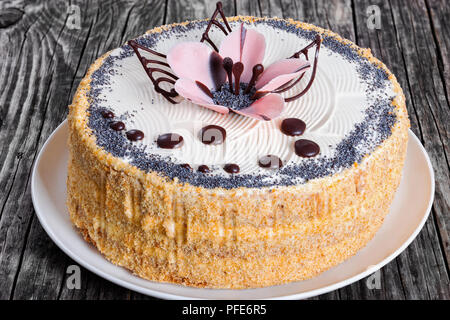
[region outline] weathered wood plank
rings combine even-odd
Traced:
[[[433,35],[437,44],[438,50],[437,52],[440,72],[445,84],[447,102],[450,102],[450,37],[448,36],[450,33],[450,11],[447,0],[427,0],[426,3],[432,25]]]
[[[12,293],[12,298],[17,299],[57,299],[65,272],[65,268],[68,258],[61,251],[51,240],[45,233],[40,224],[37,218],[33,218],[29,239],[27,243],[27,247],[24,253],[20,268],[20,272],[16,277],[16,283]]]
[[[437,47],[436,53],[439,71],[445,88],[447,105],[450,106],[450,36],[450,8],[445,0],[430,0],[426,2],[431,22],[431,26]],[[436,222],[442,236],[441,237],[442,244],[445,249],[444,252],[446,256],[447,264],[447,271],[450,264],[450,242],[449,238],[450,230],[450,218],[449,211],[450,195],[448,191],[448,173],[446,178],[441,169],[436,175],[444,178],[440,185],[447,185],[447,189],[442,191],[440,196],[435,203],[442,215]],[[446,152],[445,159],[448,165],[449,161],[448,156],[448,151],[449,133],[447,129],[442,132],[442,139],[444,143]],[[448,125],[450,121],[450,116],[447,108],[447,115],[441,120]],[[441,157],[440,161],[444,162],[444,157]],[[440,198],[444,195],[444,199]],[[445,174],[445,168],[443,170]]]
[[[1,195],[0,243],[1,247],[0,260],[0,298],[9,298],[15,283],[17,271],[22,259],[23,248],[26,241],[33,213],[29,189],[29,177],[31,168],[40,140],[41,133],[49,134],[51,130],[51,122],[45,123],[43,120],[54,97],[52,93],[56,85],[52,75],[45,77],[46,70],[57,68],[52,58],[54,47],[49,45],[48,39],[52,37],[58,38],[58,28],[51,28],[51,23],[45,24],[35,28],[38,24],[27,15],[28,8],[22,8],[25,13],[21,20],[14,25],[22,25],[22,31],[15,34],[1,31],[1,42],[7,44],[2,46],[1,54],[2,60],[9,66],[2,68],[1,80],[7,79],[2,85],[4,89],[0,94],[0,104],[2,108],[2,126],[0,130],[1,141],[8,141],[9,143],[3,144],[0,159],[1,166],[0,177],[0,186],[9,191]],[[55,118],[62,113],[55,110]]]
[[[413,130],[421,139],[430,156],[436,175],[436,199],[432,216],[418,238],[397,260],[405,293],[405,299],[430,298],[435,299],[449,296],[448,276],[446,263],[441,256],[447,249],[441,247],[439,239],[439,233],[435,226],[435,220],[445,223],[445,218],[448,214],[448,201],[444,198],[449,194],[448,177],[448,165],[442,156],[447,148],[440,137],[447,136],[448,121],[444,123],[448,116],[448,106],[445,100],[443,85],[439,75],[434,42],[430,36],[431,32],[425,4],[421,1],[394,1],[390,3],[383,1],[355,1],[357,28],[357,37],[360,45],[371,48],[375,55],[385,62],[398,78],[407,98],[407,104]],[[381,28],[377,30],[371,30],[367,28],[367,15],[366,10],[369,5],[377,5],[381,11]],[[448,233],[445,228],[440,228],[442,239],[448,239]]]
[[[167,23],[183,22],[188,20],[205,19],[210,18],[216,7],[216,1],[200,0],[168,0],[167,7]],[[224,13],[228,16],[234,15],[234,4],[233,0],[227,0],[223,1],[222,0]]]
[[[436,54],[436,44],[433,38],[426,6],[423,1],[405,1],[401,2],[392,2],[392,11],[398,35],[398,39],[402,48],[403,56],[408,71],[407,75],[414,105],[419,119],[423,143],[429,155],[436,174],[436,191],[432,214],[424,230],[419,237],[418,242],[422,242],[423,254],[425,261],[425,274],[428,293],[432,299],[448,298],[450,286],[448,271],[449,248],[448,243],[450,227],[448,214],[450,207],[450,186],[448,182],[450,177],[448,155],[449,155],[450,107],[445,97],[444,83],[439,75],[438,58]],[[404,7],[409,5],[409,10],[405,12]]]
[[[259,14],[264,17],[276,17],[283,18],[283,6],[282,2],[284,1],[278,1],[258,0]]]
[[[69,296],[61,285],[64,279],[66,266],[72,262],[59,250],[55,248],[41,228],[38,221],[33,219],[33,211],[29,190],[29,178],[31,166],[37,151],[51,132],[64,118],[71,98],[80,80],[93,60],[103,53],[120,45],[125,38],[143,33],[147,28],[162,24],[165,10],[165,0],[144,2],[116,1],[102,2],[100,7],[92,3],[78,1],[71,4],[78,7],[80,15],[80,28],[75,28],[67,23],[72,10],[63,2],[30,3],[21,8],[25,13],[22,19],[0,32],[1,39],[8,46],[2,46],[0,54],[6,65],[1,68],[4,89],[0,95],[2,110],[0,136],[3,141],[11,141],[10,145],[2,145],[0,186],[10,191],[1,195],[2,213],[0,224],[0,298],[55,298]],[[94,298],[93,292],[97,291],[97,298],[130,297],[129,291],[105,282],[95,280],[96,290],[87,290],[85,298]],[[133,12],[136,7],[140,13],[137,18]],[[106,286],[114,286],[115,290]]]
[[[241,15],[243,16],[247,15],[252,16],[260,16],[262,15],[261,10],[260,1],[250,0],[237,0],[236,3],[236,11],[237,15]]]

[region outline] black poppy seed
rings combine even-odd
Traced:
[[[257,90],[253,87],[248,94],[243,94],[247,87],[248,83],[240,83],[239,95],[233,94],[235,93],[230,92],[229,85],[230,84],[226,83],[221,86],[220,90],[214,91],[212,92],[213,98],[214,103],[220,105],[225,106],[233,110],[241,110],[246,108],[250,106],[254,102],[251,98]]]

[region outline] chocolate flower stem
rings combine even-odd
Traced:
[[[235,95],[239,95],[240,79],[244,69],[244,65],[240,62],[238,62],[234,64],[232,70],[234,76],[235,84]]]
[[[223,59],[223,68],[224,68],[226,72],[228,77],[229,85],[230,92],[233,92],[232,85],[232,77],[233,61],[231,58],[227,57]]]
[[[260,64],[258,64],[254,66],[252,70],[252,77],[247,87],[244,92],[244,94],[248,94],[255,84],[255,83],[260,75],[263,73],[264,69],[264,67]]]

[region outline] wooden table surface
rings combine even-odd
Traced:
[[[52,131],[65,119],[72,96],[90,64],[100,55],[155,26],[192,19],[210,17],[215,7],[215,1],[201,0],[105,1],[38,1],[2,0],[0,6],[0,211],[0,299],[149,299],[147,297],[115,285],[81,268],[81,289],[67,289],[67,266],[76,264],[54,244],[43,230],[34,212],[30,191],[30,176],[33,163],[40,149]],[[448,0],[252,0],[224,0],[223,4],[227,15],[277,16],[305,21],[334,31],[364,47],[369,47],[397,76],[406,96],[412,131],[420,138],[430,157],[436,176],[436,192],[431,214],[423,229],[414,242],[397,258],[382,269],[380,275],[381,289],[369,289],[365,279],[314,299],[450,299],[449,269],[450,195],[449,183],[450,75],[450,8]],[[378,5],[381,22],[378,29],[373,29],[369,16],[377,11],[371,5]]]

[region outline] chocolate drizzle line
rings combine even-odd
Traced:
[[[213,98],[213,95],[209,89],[206,85],[199,81],[195,81],[196,84],[199,89],[211,98]]]
[[[314,40],[304,48],[293,54],[290,58],[299,58],[302,53],[309,62],[308,52],[312,47],[316,46],[314,61],[312,74],[310,79],[306,87],[301,92],[296,95],[289,97],[285,98],[285,101],[288,102],[295,100],[301,97],[309,91],[315,79],[317,68],[320,48],[322,40],[320,35],[316,35]],[[303,73],[298,79],[287,85],[282,87],[282,88],[274,91],[275,93],[279,93],[284,92],[288,90],[297,84],[303,77],[305,73]]]
[[[180,103],[172,99],[178,97],[178,94],[173,87],[169,92],[161,87],[160,84],[164,82],[174,85],[178,77],[170,72],[157,67],[148,66],[148,64],[154,64],[163,66],[170,67],[167,63],[158,60],[148,59],[141,55],[138,49],[140,49],[147,52],[162,58],[166,58],[166,55],[153,50],[143,46],[139,44],[134,40],[129,40],[128,45],[133,49],[147,74],[154,86],[156,92],[160,93],[163,97],[173,104]],[[168,76],[169,77],[162,76],[158,77],[154,77],[154,73],[160,73]]]
[[[216,8],[209,22],[205,31],[202,35],[200,42],[204,42],[206,40],[213,48],[217,53],[219,51],[217,47],[214,43],[209,37],[209,32],[211,28],[212,24],[218,27],[225,35],[229,35],[227,34],[232,31],[232,30],[228,23],[222,7],[222,3],[220,1],[216,3]],[[216,18],[219,13],[226,27],[226,30],[222,25]]]

